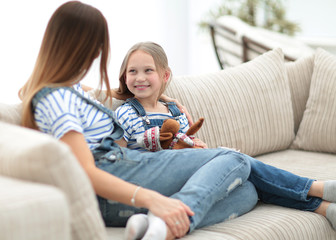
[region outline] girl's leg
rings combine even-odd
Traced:
[[[249,163],[244,156],[228,150],[220,149],[194,149],[172,150],[162,151],[154,153],[139,153],[138,151],[123,149],[123,156],[120,160],[116,159],[121,153],[116,153],[109,157],[108,155],[102,158],[96,163],[98,167],[125,180],[141,186],[147,188],[155,190],[166,196],[171,196],[179,199],[189,206],[195,213],[191,220],[193,228],[198,225],[212,205],[220,199],[227,197],[230,192],[240,185],[245,182],[250,172],[250,167]],[[121,226],[125,225],[128,217],[136,213],[146,212],[146,210],[135,208],[98,197],[99,201],[99,205],[106,225],[111,226]]]
[[[229,220],[235,218],[244,214],[248,212],[254,208],[258,200],[258,196],[254,186],[251,182],[247,181],[245,183],[238,187],[233,191],[231,193],[227,198],[222,199],[215,203],[202,220],[195,228],[199,228],[212,225],[223,221],[224,220]]]
[[[308,197],[308,193],[314,180],[299,176],[289,172],[263,163],[253,158],[249,157],[251,167],[251,173],[249,179],[255,186],[258,193],[259,198],[264,202],[302,210],[315,211],[320,205],[323,199],[316,197]]]
[[[251,168],[251,173],[249,180],[255,185],[260,199],[264,202],[297,209],[310,211],[318,213],[326,217],[329,221],[334,229],[336,229],[336,203],[334,203],[336,199],[336,181],[331,181],[323,182],[301,177],[286,171],[265,164],[255,159],[250,158]]]
[[[197,227],[208,214],[208,213],[217,202],[231,197],[232,192],[238,187],[245,183],[250,171],[249,166],[242,155],[232,153],[216,157],[209,162],[205,164],[192,175],[180,191],[172,195],[171,197],[179,199],[190,207],[194,211],[195,215],[191,217],[190,232]],[[225,220],[227,216],[221,213],[218,213],[212,217],[218,222]],[[252,200],[255,204],[255,198],[252,194]]]

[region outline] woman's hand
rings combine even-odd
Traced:
[[[205,149],[208,148],[206,144],[207,143],[205,143],[201,140],[197,138],[194,138],[193,141],[196,147]]]
[[[155,193],[152,199],[149,203],[148,209],[155,215],[163,219],[171,232],[175,237],[180,238],[184,236],[188,232],[190,225],[189,217],[194,215],[193,211],[186,205],[182,201],[175,199],[166,197],[160,194],[155,192]],[[139,192],[142,190],[147,190],[142,188]]]
[[[194,123],[191,116],[186,108],[176,99],[171,98],[165,95],[162,95],[160,99],[161,99],[166,102],[175,102],[177,106],[181,112],[181,113],[185,113],[186,116],[188,120],[190,127]]]

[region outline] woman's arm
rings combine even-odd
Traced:
[[[131,202],[137,186],[112,175],[96,167],[93,156],[86,142],[84,137],[81,133],[74,131],[69,131],[60,140],[69,145],[72,151],[89,177],[96,193],[104,198],[120,202],[128,205],[132,205]],[[189,228],[189,224],[190,224],[188,216],[192,216],[194,214],[188,206],[178,200],[166,197],[157,192],[150,190],[151,189],[140,188],[135,197],[135,206],[149,209],[154,214],[164,220],[175,237],[181,237],[185,235]],[[178,221],[185,224],[174,224]]]

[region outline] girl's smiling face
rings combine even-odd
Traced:
[[[147,100],[153,101],[157,101],[162,88],[164,83],[168,81],[166,75],[163,70],[157,69],[154,61],[151,55],[141,50],[137,50],[131,54],[127,65],[126,72],[126,84],[128,88],[134,95],[137,99],[141,101]]]

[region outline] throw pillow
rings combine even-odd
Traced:
[[[279,150],[287,149],[294,138],[294,126],[292,106],[288,81],[281,49],[275,49],[241,65],[214,73],[195,76],[186,76],[174,77],[166,90],[165,94],[178,100],[187,107],[194,119],[205,118],[204,124],[196,136],[206,142],[211,148],[221,146],[238,149],[242,152],[252,156]]]
[[[335,96],[336,88],[336,56],[329,53],[322,49],[318,49],[315,56],[314,67],[311,83],[309,95],[301,124],[300,125],[292,147],[296,149],[300,149],[312,151],[318,151],[323,152],[336,153],[336,94]]]
[[[306,57],[299,58],[296,62],[286,62],[285,64],[287,72],[289,83],[291,94],[293,110],[294,122],[294,130],[296,134],[298,128],[303,116],[309,94],[310,85],[313,71],[314,61],[314,54],[311,55]]]

